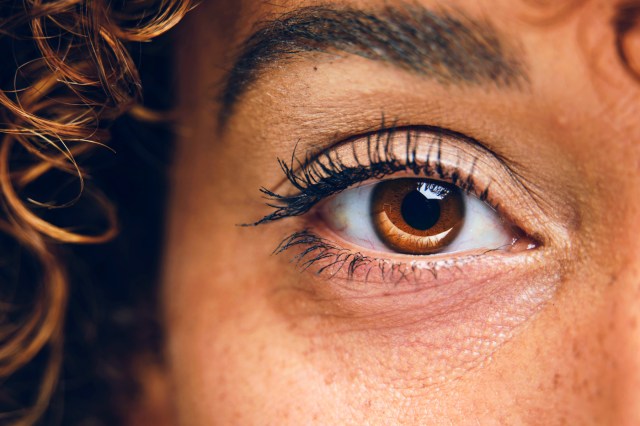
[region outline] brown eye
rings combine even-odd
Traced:
[[[464,223],[465,209],[462,192],[455,186],[443,182],[426,179],[405,178],[385,181],[377,184],[372,194],[371,209],[375,231],[381,240],[391,249],[401,253],[422,255],[435,253],[443,249],[455,239]]]

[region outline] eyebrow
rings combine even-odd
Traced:
[[[514,87],[528,81],[525,69],[523,56],[514,46],[510,45],[488,21],[470,19],[460,12],[432,11],[417,5],[407,5],[399,7],[389,7],[373,12],[349,8],[335,9],[324,7],[305,7],[286,14],[277,19],[261,23],[256,31],[241,44],[238,58],[225,79],[221,96],[223,122],[232,112],[233,106],[238,100],[269,66],[279,65],[306,52],[343,52],[386,63],[434,79],[439,83],[465,85],[492,84],[497,87]]]

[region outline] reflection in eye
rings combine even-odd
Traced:
[[[328,201],[322,210],[321,216],[337,234],[348,241],[372,250],[418,255],[426,255],[443,252],[447,253],[483,249],[494,249],[511,245],[518,239],[510,227],[504,223],[494,210],[478,198],[465,194],[456,186],[440,181],[416,178],[404,178],[388,180],[344,191]]]
[[[393,249],[402,253],[415,254],[431,254],[450,243],[458,234],[464,222],[465,211],[461,191],[451,185],[429,181],[413,179],[399,179],[383,182],[375,186],[372,197],[371,210],[376,232],[386,245]]]

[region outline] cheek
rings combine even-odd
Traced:
[[[640,331],[637,326],[640,310],[640,240],[635,237],[640,231],[640,207],[635,200],[636,175],[626,173],[620,182],[613,173],[602,178],[608,183],[595,187],[616,188],[616,190],[591,191],[592,208],[583,208],[586,213],[580,225],[582,239],[575,243],[580,252],[553,300],[538,319],[522,334],[527,340],[527,349],[513,354],[512,360],[524,355],[524,359],[508,367],[498,362],[489,367],[504,371],[513,367],[524,376],[522,387],[516,387],[518,399],[529,401],[533,415],[531,422],[536,423],[535,419],[553,412],[575,424],[638,424],[640,413],[638,403],[640,383]],[[627,163],[635,161],[632,156]]]
[[[284,323],[268,309],[264,302],[269,299],[264,289],[271,283],[283,281],[281,270],[268,268],[268,261],[261,259],[261,268],[244,267],[228,273],[206,267],[193,258],[189,269],[201,268],[201,276],[177,280],[165,291],[169,298],[167,305],[167,339],[168,357],[179,419],[178,424],[202,425],[217,424],[265,424],[266,419],[278,419],[276,424],[300,424],[300,419],[325,419],[319,423],[334,424],[333,413],[343,413],[349,410],[342,402],[346,397],[325,384],[328,377],[309,360],[315,358],[318,350],[308,341],[291,335],[292,324]]]

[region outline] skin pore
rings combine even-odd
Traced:
[[[640,420],[640,335],[636,325],[640,308],[640,205],[639,84],[620,63],[614,44],[615,1],[560,2],[553,6],[511,0],[387,2],[360,0],[322,2],[324,13],[305,2],[204,2],[186,20],[177,39],[180,115],[162,293],[166,328],[166,379],[173,423],[182,425],[419,424],[637,424]],[[333,211],[314,204],[307,213],[246,227],[275,211],[259,190],[262,186],[278,194],[295,194],[278,162],[329,151],[354,166],[353,154],[369,165],[367,135],[391,129],[391,149],[402,153],[408,131],[420,136],[414,143],[419,159],[438,151],[443,180],[456,171],[474,181],[498,217],[515,226],[526,245],[508,251],[476,246],[471,253],[441,253],[429,258],[386,252],[360,246],[326,223]],[[376,259],[350,274],[326,256],[303,270],[294,258],[309,247],[305,241],[275,255],[274,250],[291,235],[307,230],[332,245],[327,254],[342,250]],[[415,52],[404,48],[400,22],[427,22],[433,31],[407,39],[407,47],[424,42]],[[260,30],[269,37],[253,47],[254,58],[237,66],[246,39]],[[349,31],[327,23],[349,14],[366,29]],[[453,38],[439,47],[428,44],[439,28]],[[366,181],[416,176],[408,170]],[[322,24],[299,32],[286,24],[309,25],[310,19]],[[363,19],[364,13],[381,21]]]

